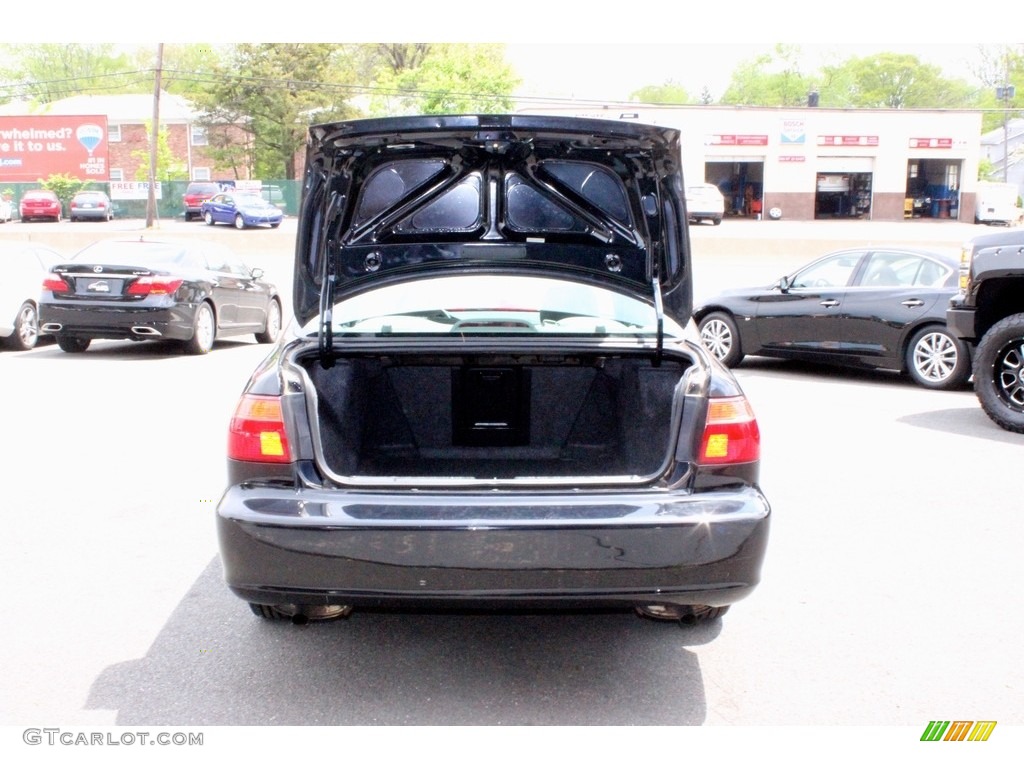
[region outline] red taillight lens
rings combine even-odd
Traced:
[[[172,294],[180,287],[183,282],[181,278],[157,277],[141,277],[128,288],[127,294],[132,295],[155,295]]]
[[[62,278],[57,275],[52,274],[44,278],[42,286],[44,290],[51,291],[57,293],[69,292],[71,289],[67,282]]]
[[[760,456],[760,435],[757,421],[749,404],[744,396],[725,398],[714,398],[710,401],[707,420],[702,440],[699,460],[699,464],[733,464],[757,461]]]
[[[244,395],[239,402],[229,426],[228,454],[229,458],[244,461],[287,463],[291,461],[290,450],[284,425],[280,397]]]

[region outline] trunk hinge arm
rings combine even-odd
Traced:
[[[664,337],[664,316],[663,301],[661,287],[658,275],[656,273],[652,279],[652,288],[655,306],[657,335],[656,342],[656,349],[654,361],[655,367],[660,366],[663,357]]]
[[[321,304],[319,316],[318,339],[318,348],[321,368],[328,369],[334,366],[333,333],[333,299],[336,276],[332,270],[325,269],[321,299]]]
[[[333,315],[334,297],[337,279],[333,254],[337,251],[337,243],[324,235],[318,238],[318,246],[321,250],[320,256],[322,265],[318,334],[318,349],[320,366],[324,369],[332,368],[335,362],[333,343]],[[332,194],[327,202],[324,217],[324,225],[328,232],[344,207],[345,195]]]

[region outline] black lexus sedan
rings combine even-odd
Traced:
[[[143,238],[101,240],[84,248],[67,261],[54,266],[43,282],[39,308],[40,327],[44,333],[54,334],[61,349],[72,354],[86,351],[93,339],[127,339],[138,341],[161,339],[180,340],[190,354],[207,354],[217,337],[252,333],[260,343],[271,343],[279,334],[282,321],[282,305],[275,286],[261,280],[262,270],[249,268],[227,248],[217,243],[197,240],[181,242]]]
[[[228,485],[216,508],[219,542],[226,583],[260,618],[333,619],[362,608],[617,609],[685,623],[713,620],[757,586],[766,549],[770,509],[759,486],[760,432],[752,409],[735,378],[704,349],[691,322],[691,263],[678,130],[626,122],[518,115],[397,117],[320,125],[310,128],[294,270],[294,323],[248,381],[228,429]]]
[[[725,366],[736,367],[746,355],[777,357],[906,373],[920,386],[940,390],[962,387],[971,373],[970,349],[946,328],[945,309],[957,290],[958,262],[954,257],[912,247],[865,247],[832,252],[769,285],[730,290],[704,300],[694,311],[703,343]]]

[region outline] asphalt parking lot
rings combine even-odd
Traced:
[[[4,505],[15,522],[0,541],[9,594],[17,597],[16,626],[0,643],[8,667],[0,707],[2,725],[123,726],[148,725],[800,725],[925,726],[934,719],[997,720],[1001,726],[1024,725],[1024,674],[1019,663],[1024,601],[1016,587],[1024,535],[1019,486],[1024,437],[999,430],[983,415],[971,391],[926,391],[893,374],[847,372],[753,357],[735,370],[757,412],[763,439],[762,481],[775,515],[763,583],[753,595],[707,627],[684,629],[619,615],[493,616],[362,614],[344,622],[300,627],[260,622],[222,584],[211,515],[223,486],[226,421],[248,374],[268,350],[248,339],[230,339],[203,357],[181,357],[155,343],[98,342],[84,355],[68,356],[50,343],[26,353],[0,352],[10,445]],[[768,282],[821,253],[860,242],[902,242],[949,250],[987,228],[954,222],[726,222],[691,228],[696,296],[734,285]],[[140,221],[0,224],[0,237],[47,241],[66,252],[105,235],[211,237],[231,245],[290,295],[293,218],[276,230],[246,230],[169,220],[148,234]]]

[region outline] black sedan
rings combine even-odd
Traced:
[[[919,385],[932,389],[952,389],[963,385],[970,376],[969,348],[946,328],[945,311],[957,289],[958,263],[950,256],[919,249],[898,247],[860,247],[831,253],[768,286],[727,291],[705,301],[694,313],[704,345],[722,362],[731,367],[738,365],[745,355],[760,355],[906,372]]]
[[[263,270],[247,268],[230,250],[216,243],[203,241],[175,242],[140,238],[99,241],[78,252],[70,261],[55,265],[44,281],[40,304],[40,321],[43,332],[54,334],[62,351],[74,353],[85,351],[94,338],[143,340],[164,339],[181,340],[190,354],[206,354],[217,337],[253,333],[260,343],[271,343],[281,329],[282,305],[275,286],[260,280]]]

